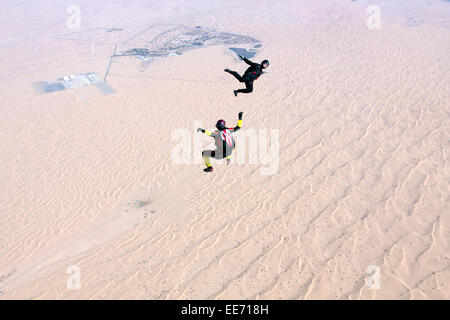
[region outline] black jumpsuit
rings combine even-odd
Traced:
[[[237,78],[239,82],[244,82],[246,85],[246,89],[242,89],[236,90],[236,92],[245,93],[251,93],[253,90],[253,81],[254,81],[259,78],[260,75],[263,74],[263,69],[261,65],[253,62],[244,57],[243,59],[246,63],[250,65],[250,66],[245,72],[243,76],[240,76],[237,72],[233,71],[228,72]]]

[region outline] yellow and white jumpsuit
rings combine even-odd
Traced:
[[[242,120],[238,120],[237,126],[233,128],[226,128],[222,130],[218,130],[211,132],[206,130],[202,131],[209,136],[213,137],[215,140],[216,150],[206,150],[202,152],[202,156],[207,167],[207,168],[211,167],[210,157],[217,159],[225,159],[223,158],[231,159],[231,154],[235,147],[235,141],[232,133],[237,131],[241,129],[242,125]]]

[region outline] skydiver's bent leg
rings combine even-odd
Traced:
[[[212,167],[210,159],[211,157],[215,159],[220,160],[226,158],[227,158],[227,164],[230,164],[231,158],[231,153],[227,155],[224,155],[222,151],[218,150],[206,150],[202,152],[202,156],[204,160],[206,167],[204,170],[205,172],[209,172],[213,171],[213,167]]]
[[[246,85],[246,89],[241,89],[233,91],[235,92],[235,95],[237,95],[237,93],[249,93],[253,92],[253,82],[251,81],[246,81],[245,83]]]
[[[206,150],[202,152],[202,156],[205,163],[206,167],[204,170],[205,172],[209,172],[213,171],[213,168],[211,164],[210,157],[214,157],[213,158],[216,156],[215,151],[210,150]]]
[[[211,164],[210,157],[215,157],[215,151],[210,150],[206,150],[202,152],[202,156],[204,161],[207,168],[212,167]]]
[[[227,72],[234,76],[239,82],[245,82],[245,81],[242,76],[240,76],[237,72],[233,71],[232,71],[229,69],[225,69],[225,72]]]

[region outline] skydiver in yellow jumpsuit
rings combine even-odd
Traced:
[[[221,119],[217,121],[216,126],[217,130],[213,132],[208,131],[201,128],[196,129],[198,132],[202,132],[215,139],[216,150],[204,150],[202,154],[206,167],[203,171],[208,172],[214,171],[210,161],[210,157],[217,159],[222,159],[227,158],[227,164],[231,164],[231,154],[235,147],[235,141],[232,133],[237,131],[241,129],[242,125],[242,118],[243,112],[239,112],[238,117],[238,122],[236,127],[232,128],[227,128],[225,121]]]

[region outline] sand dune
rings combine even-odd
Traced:
[[[368,1],[286,1],[281,6],[269,1],[193,1],[107,2],[80,1],[81,30],[67,30],[67,8],[72,2],[1,2],[0,55],[1,147],[0,185],[0,299],[448,299],[450,283],[449,152],[450,121],[449,28],[450,4],[443,1],[379,1],[382,22],[380,30],[371,30],[366,26]],[[206,45],[150,60],[135,56],[110,57],[118,43],[118,52],[141,47],[162,48],[189,41],[180,30],[195,31],[196,27],[254,38],[261,43],[241,43],[237,46],[255,51],[255,61],[270,59],[270,72],[257,80],[253,94],[233,96],[232,90],[242,86],[222,70],[228,67],[243,73],[245,66],[225,43]],[[239,111],[244,111],[243,130],[235,134],[238,142],[231,167],[216,160],[214,173],[205,175],[200,153],[211,141],[195,131],[198,126],[211,130],[219,117],[234,125]],[[65,75],[96,72],[103,77],[111,60],[107,83],[116,91],[106,96],[88,87],[38,94],[32,83],[56,79]],[[81,272],[81,288],[76,290],[67,289],[70,266],[77,266]],[[179,132],[186,138],[186,159],[174,158],[174,149],[180,141]],[[379,287],[369,285],[379,274]],[[153,35],[156,24],[163,35]],[[258,7],[257,16],[248,13]]]

